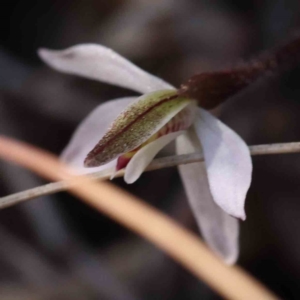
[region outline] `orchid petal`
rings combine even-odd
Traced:
[[[209,187],[204,163],[202,162],[178,166],[181,177],[187,196],[190,205],[195,218],[203,237],[211,249],[228,264],[233,264],[237,259],[239,250],[238,243],[239,225],[238,220],[225,213],[213,200]],[[189,130],[188,134],[182,135],[176,139],[177,154],[188,154],[200,149],[201,147],[197,138],[194,133]]]
[[[149,164],[160,150],[180,135],[184,133],[184,131],[177,131],[179,132],[174,132],[163,136],[152,142],[146,145],[139,150],[137,152],[132,158],[126,167],[125,172],[124,179],[126,183],[130,184],[136,181],[141,175]]]
[[[50,66],[59,71],[101,81],[111,84],[134,90],[143,93],[147,93],[162,89],[174,89],[171,85],[160,79],[142,70],[109,48],[100,45],[92,44],[81,44],[61,51],[44,49],[40,49],[38,53],[41,59]]]
[[[252,164],[249,149],[245,143],[235,132],[205,110],[199,108],[195,121],[195,126],[196,132],[201,142],[207,170],[208,180],[211,192],[215,202],[224,210],[229,214],[240,219],[245,220],[245,215],[244,206],[245,198],[251,182]]]
[[[116,165],[116,160],[107,165],[95,168],[84,168],[84,160],[89,152],[102,137],[105,133],[112,122],[120,113],[126,107],[136,99],[136,97],[131,97],[127,98],[123,98],[109,101],[99,105],[80,123],[67,146],[63,151],[60,158],[81,173],[89,173],[102,170]]]
[[[110,128],[103,137],[88,155],[85,161],[85,167],[94,167],[102,165],[116,158],[122,154],[132,151],[146,141],[157,132],[177,114],[187,106],[193,103],[190,99],[179,97],[175,91],[171,90],[162,90],[147,94],[142,96],[124,110],[113,123]]]

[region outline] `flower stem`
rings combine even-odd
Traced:
[[[299,63],[300,53],[300,38],[296,37],[270,51],[256,57],[235,67],[213,72],[206,72],[194,75],[181,85],[179,90],[179,94],[186,97],[197,100],[199,106],[206,109],[212,109],[245,89],[254,82],[268,73],[277,73],[286,71]]]
[[[13,194],[0,198],[0,209],[2,209],[31,199],[67,190],[70,186],[71,182],[67,180],[61,180],[63,181],[54,182]],[[177,155],[155,159],[151,163],[147,168],[146,171],[151,171],[186,164],[203,161],[203,157],[202,153],[190,153],[192,154]],[[275,154],[300,153],[300,142],[293,142],[291,143],[284,143],[260,145],[250,146],[249,148],[251,155],[270,155]],[[90,179],[105,180],[110,178],[113,172],[112,168],[87,175]],[[124,170],[119,170],[114,177],[122,177],[124,174]]]

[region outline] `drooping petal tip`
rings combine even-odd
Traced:
[[[244,209],[243,207],[242,212],[239,216],[237,214],[233,215],[230,215],[233,217],[238,219],[242,221],[245,221],[246,219],[246,214]]]
[[[198,117],[195,122],[195,129],[202,146],[207,172],[209,185],[214,201],[225,211],[230,215],[241,220],[245,220],[246,218],[244,207],[246,195],[251,183],[252,167],[252,163],[249,149],[244,141],[232,130],[208,112],[199,108],[198,111]]]
[[[234,264],[238,257],[239,249],[238,245],[239,227],[239,221],[229,215],[215,203],[211,194],[205,169],[205,164],[201,162],[179,166],[180,175],[186,192],[188,200],[197,223],[204,239],[210,248],[227,264]],[[177,154],[187,154],[202,150],[198,139],[193,130],[189,130],[188,134],[179,136],[176,140],[176,144]]]

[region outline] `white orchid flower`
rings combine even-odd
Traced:
[[[110,49],[99,45],[87,44],[75,46],[61,51],[41,49],[39,54],[43,61],[58,71],[81,76],[134,90],[143,94],[142,96],[112,100],[97,107],[78,127],[61,156],[63,160],[83,173],[93,172],[113,166],[115,170],[125,168],[125,181],[130,184],[137,180],[158,152],[169,143],[176,139],[177,153],[182,154],[203,150],[205,163],[194,163],[180,166],[179,169],[192,210],[204,238],[213,251],[228,263],[234,263],[238,256],[238,218],[245,220],[244,205],[246,194],[251,182],[252,163],[247,145],[236,133],[207,111],[197,107],[194,100],[180,95],[174,87],[160,79],[142,70]]]

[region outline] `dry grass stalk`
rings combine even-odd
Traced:
[[[278,298],[274,295],[253,278],[237,267],[231,267],[227,266],[210,252],[206,246],[202,243],[196,235],[183,228],[171,219],[137,198],[110,184],[105,182],[101,182],[97,183],[89,178],[85,177],[76,177],[71,173],[69,168],[58,161],[56,157],[42,150],[26,144],[9,139],[4,137],[0,137],[0,157],[21,165],[37,173],[42,176],[51,180],[69,180],[73,182],[68,188],[70,192],[83,200],[83,201],[109,216],[123,225],[144,237],[152,242],[176,260],[196,276],[204,281],[226,299],[242,300],[273,300]]]
[[[0,198],[0,209],[1,209],[38,197],[62,191],[68,189],[71,183],[70,181],[66,180],[47,184]],[[150,171],[185,164],[196,162],[203,161],[203,157],[202,153],[194,153],[190,154],[179,155],[155,159],[151,163],[147,168],[146,171]],[[250,146],[249,148],[252,155],[262,155],[283,154],[300,152],[300,142],[294,142],[290,143],[285,143],[261,145]],[[110,178],[113,171],[110,169],[87,175],[91,178],[104,180]],[[124,175],[124,171],[120,170],[114,177],[121,177]]]

